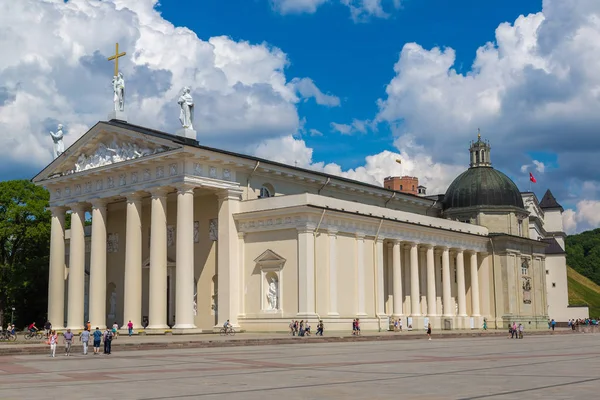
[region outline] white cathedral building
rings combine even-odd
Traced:
[[[479,329],[486,318],[489,328],[502,328],[511,322],[524,323],[527,329],[545,327],[549,317],[560,321],[587,315],[587,309],[568,309],[563,229],[560,216],[562,209],[549,192],[540,203],[533,193],[520,193],[513,181],[491,166],[490,145],[479,138],[471,144],[469,168],[452,183],[444,196],[417,196],[271,161],[203,146],[186,130],[183,135],[172,135],[114,119],[96,124],[32,180],[49,190],[52,215],[48,307],[48,317],[55,327],[81,329],[88,318],[93,327],[132,322],[137,329],[147,317],[149,331],[183,333],[210,331],[228,321],[246,331],[285,331],[291,320],[323,320],[328,330],[347,330],[353,318],[361,318],[363,329],[388,329],[391,320],[402,319],[405,326],[421,329],[431,322],[433,329]],[[65,227],[66,213],[71,213],[70,230]],[[86,215],[91,217],[91,226],[86,226]]]

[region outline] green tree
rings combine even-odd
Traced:
[[[600,284],[600,229],[590,230],[579,234],[568,236],[566,240],[567,264],[576,271],[588,278],[597,284]]]
[[[44,189],[26,180],[0,181],[0,322],[4,327],[11,317],[12,308],[15,307],[15,324],[18,328],[31,321],[43,323],[47,312],[47,297],[50,229],[51,214],[47,208],[49,204],[49,193]]]

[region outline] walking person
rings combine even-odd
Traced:
[[[431,327],[431,323],[428,323],[427,332],[428,339],[430,342],[431,338],[431,331],[432,331]]]
[[[519,332],[519,339],[523,339],[524,329],[524,325],[520,324],[519,324],[518,328]]]
[[[68,330],[63,334],[63,336],[65,343],[65,356],[70,356],[72,343],[72,340],[74,336],[70,329],[66,329]]]
[[[110,355],[111,353],[111,344],[113,337],[113,332],[107,328],[105,332],[104,333],[104,354]]]
[[[483,323],[483,329],[484,331],[487,330],[487,320],[488,319],[484,318]]]
[[[55,357],[56,347],[58,339],[58,336],[55,330],[52,330],[48,339],[48,342],[50,346],[50,357]]]
[[[99,350],[101,341],[103,335],[98,326],[96,329],[94,333],[93,334],[93,339],[94,355],[95,355],[99,354]]]
[[[514,322],[512,326],[512,334],[511,338],[518,339],[518,328],[516,322]]]
[[[553,318],[551,321],[551,328],[553,332],[555,330],[556,322]]]
[[[115,339],[118,337],[118,327],[119,327],[116,321],[115,321],[112,327],[112,332],[114,340]]]
[[[128,329],[128,333],[129,337],[131,337],[133,332],[133,324],[130,319],[127,325]]]
[[[87,327],[86,327],[80,336],[80,340],[83,346],[83,355],[87,355],[88,351],[88,345],[90,337],[90,333]]]
[[[52,330],[52,326],[50,321],[47,321],[44,326],[44,329],[45,337],[48,338]]]

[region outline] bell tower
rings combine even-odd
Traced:
[[[477,141],[472,141],[470,147],[470,168],[483,167],[492,167],[490,155],[491,151],[491,147],[489,141],[485,141],[481,139],[480,131],[478,128],[478,134]]]

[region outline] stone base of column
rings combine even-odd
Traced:
[[[171,329],[168,325],[164,324],[159,324],[155,325],[150,325],[146,327],[146,330],[169,330]]]
[[[182,330],[193,329],[197,329],[197,327],[193,324],[176,324],[173,328],[173,330]]]
[[[331,312],[327,314],[327,317],[330,318],[339,318],[339,313],[335,312]]]
[[[195,334],[199,334],[204,332],[203,330],[195,327],[193,328],[187,328],[183,329],[177,328],[174,327],[172,330],[172,334],[177,335]]]
[[[425,320],[424,322],[425,317],[421,315],[414,315],[410,316],[412,319],[412,330],[423,330],[425,327]]]
[[[296,319],[319,319],[320,317],[315,313],[300,313],[296,314]]]
[[[148,327],[145,329],[143,331],[145,335],[164,335],[171,334],[173,333],[170,327],[166,326],[165,328],[152,328]]]

